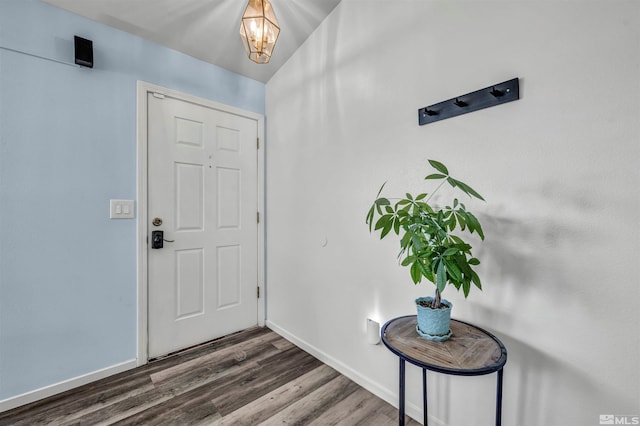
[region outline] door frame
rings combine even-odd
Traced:
[[[147,240],[148,230],[147,216],[148,208],[148,195],[147,191],[148,179],[148,141],[147,136],[148,116],[147,93],[155,93],[193,103],[250,119],[256,120],[258,136],[260,142],[257,148],[257,206],[260,219],[258,223],[257,238],[257,281],[260,294],[258,299],[257,316],[259,326],[265,326],[266,302],[266,291],[264,283],[265,275],[265,213],[264,168],[265,162],[264,149],[264,115],[248,111],[142,81],[137,81],[137,262],[137,366],[143,365],[148,362],[148,248]]]

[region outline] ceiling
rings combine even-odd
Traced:
[[[44,0],[45,2],[120,30],[124,31],[256,80],[266,83],[319,25],[341,0],[270,0],[281,28],[281,32],[269,64],[255,64],[248,59],[239,36],[240,20],[248,0]],[[94,40],[94,45],[99,45],[99,41]]]

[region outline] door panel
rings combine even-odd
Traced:
[[[150,230],[164,230],[165,241],[163,249],[148,249],[148,351],[151,359],[257,324],[257,152],[256,148],[257,124],[255,120],[169,97],[160,99],[148,93],[148,224]],[[158,228],[151,223],[157,216],[164,222]]]
[[[195,164],[175,163],[175,185],[176,191],[175,195],[176,211],[176,230],[181,231],[189,230],[198,231],[204,231],[204,200],[205,172],[203,164]]]
[[[218,218],[218,229],[239,229],[241,222],[241,216],[240,218],[241,209],[239,193],[241,173],[239,169],[221,168],[217,168],[218,188],[217,194]]]
[[[240,303],[241,299],[241,252],[239,244],[232,246],[217,247],[218,283],[218,308],[227,308],[232,307]]]
[[[177,310],[176,319],[182,319],[190,316],[204,314],[204,296],[205,292],[204,271],[204,250],[200,249],[194,249],[190,250],[182,250],[176,251],[176,282]]]

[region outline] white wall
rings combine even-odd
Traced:
[[[396,265],[397,241],[381,241],[369,234],[363,218],[381,183],[388,179],[388,194],[425,189],[426,159],[438,159],[484,195],[488,203],[468,202],[485,226],[486,242],[476,245],[485,291],[473,291],[467,300],[450,288],[444,295],[454,302],[454,316],[491,330],[507,345],[509,356],[505,372],[504,423],[508,425],[598,425],[600,414],[640,414],[640,319],[637,265],[640,254],[638,215],[640,172],[640,3],[635,1],[559,2],[535,1],[344,1],[267,85],[268,323],[390,400],[396,398],[397,360],[384,347],[366,345],[365,318],[372,315],[382,321],[413,312],[412,298],[432,292],[432,285],[412,286],[407,270]],[[444,424],[465,426],[492,424],[495,376],[464,378],[431,375],[431,414]],[[417,123],[417,109],[515,77],[521,78],[521,100],[421,127]],[[411,367],[408,385],[410,409],[419,416],[419,371]]]

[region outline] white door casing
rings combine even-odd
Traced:
[[[263,281],[263,225],[256,222],[263,205],[262,174],[264,157],[256,140],[263,133],[263,116],[257,115],[140,82],[138,86],[139,138],[139,167],[139,198],[139,309],[138,364],[143,364],[149,359],[255,325],[264,325],[264,298],[258,299],[257,292]],[[163,249],[152,249],[150,243],[153,230],[163,230],[165,240]],[[156,217],[162,218],[162,225],[154,226],[151,221]]]

